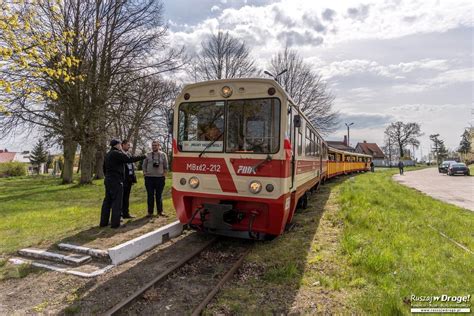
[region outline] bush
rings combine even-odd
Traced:
[[[16,162],[11,162],[7,163],[1,163],[0,166],[0,177],[6,177],[25,176],[27,173],[26,166],[24,163]]]

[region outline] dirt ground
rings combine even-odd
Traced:
[[[193,311],[240,257],[243,252],[251,245],[251,242],[233,239],[220,239],[189,262],[152,288],[143,294],[143,296],[118,315],[189,315]]]
[[[158,274],[177,261],[182,254],[205,242],[210,237],[191,232],[187,232],[181,236],[144,254],[137,258],[114,268],[105,274],[95,278],[87,279],[61,273],[40,269],[32,269],[31,273],[22,278],[8,279],[0,281],[0,315],[51,314],[74,314],[87,315],[100,313],[106,311],[117,303],[124,297],[129,295],[152,277]],[[71,242],[104,249],[113,246],[164,225],[170,220],[166,218],[156,218],[154,219],[140,219],[127,224],[117,232],[110,229],[102,230],[94,228],[69,238],[64,242]]]
[[[176,220],[175,218],[169,217],[154,217],[150,218],[144,217],[124,221],[119,229],[104,228],[95,227],[78,233],[78,234],[65,238],[62,242],[85,246],[91,248],[106,249],[122,243],[154,230]]]

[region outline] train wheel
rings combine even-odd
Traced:
[[[306,209],[308,206],[308,195],[306,192],[301,198],[301,204],[300,204],[302,209]]]

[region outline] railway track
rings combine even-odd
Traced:
[[[234,274],[242,264],[251,247],[251,243],[245,243],[234,241],[222,241],[217,236],[187,254],[180,260],[158,275],[107,311],[103,315],[123,315],[157,313],[171,314],[184,313],[194,315],[200,315],[207,305],[213,299],[220,289]],[[176,304],[176,299],[186,301],[181,303],[180,309],[169,310],[169,303]],[[189,274],[197,275],[201,278],[207,278],[201,282],[192,276],[188,277]],[[177,287],[179,289],[178,293],[174,293]],[[216,283],[215,276],[219,277]],[[182,308],[186,305],[185,310]],[[172,286],[174,290],[170,290]]]

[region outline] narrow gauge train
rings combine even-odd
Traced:
[[[306,208],[308,192],[335,175],[368,170],[369,156],[330,148],[285,91],[276,81],[267,79],[233,79],[202,82],[186,86],[176,101],[173,118],[173,166],[172,198],[179,220],[193,228],[215,234],[254,239],[264,239],[282,234],[292,219],[297,206]]]

